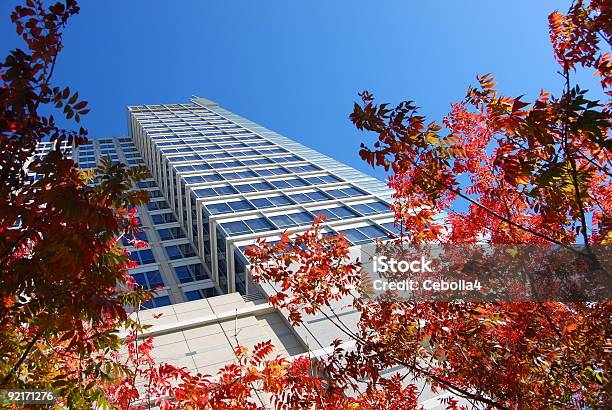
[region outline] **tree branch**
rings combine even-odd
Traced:
[[[583,256],[583,253],[566,244],[532,229],[524,226],[511,220],[473,199],[469,197],[445,183],[432,176],[415,162],[407,156],[405,158],[420,171],[430,180],[471,203],[487,212],[497,218],[510,225],[532,234],[535,236],[560,246],[575,253],[582,254]]]
[[[28,344],[17,363],[13,366],[9,372],[4,378],[0,384],[0,386],[5,386],[12,378],[14,374],[18,373],[20,367],[26,359],[29,354],[38,340],[42,337],[44,332],[43,330],[39,330],[34,337]]]

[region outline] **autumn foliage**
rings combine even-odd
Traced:
[[[346,397],[341,390],[329,389],[324,380],[312,374],[313,363],[307,356],[296,358],[290,361],[282,357],[270,357],[273,347],[269,341],[256,344],[251,352],[240,346],[235,349],[236,363],[223,366],[215,376],[190,373],[173,365],[155,363],[150,356],[153,346],[150,339],[142,344],[130,344],[129,361],[136,366],[135,376],[144,382],[144,388],[138,392],[133,378],[126,379],[121,383],[112,384],[107,395],[108,402],[120,408],[145,408],[154,403],[165,409],[206,408],[227,410],[247,409],[252,410],[273,407],[288,409],[309,408],[342,409],[372,409],[376,408],[399,409],[409,403],[416,405],[416,391],[411,387],[403,387],[398,377],[391,379],[366,395],[358,397]]]
[[[449,409],[468,404],[485,408],[609,408],[612,305],[608,303],[413,303],[363,297],[360,263],[351,259],[345,239],[323,235],[324,220],[318,219],[309,231],[296,235],[284,235],[278,243],[259,242],[248,250],[254,280],[275,285],[278,292],[269,302],[285,311],[298,327],[308,314],[323,313],[355,346],[350,350],[335,342],[329,357],[272,358],[270,342],[260,343],[250,352],[238,345],[235,363],[225,366],[215,375],[203,375],[153,360],[154,339],[142,337],[142,325],[128,318],[124,306],[140,304],[152,295],[134,288],[127,272],[132,265],[117,238],[138,231],[133,205],[146,203],[144,194],[130,189],[146,171],[104,161],[94,172],[83,172],[58,148],[42,158],[35,157],[36,143],[47,139],[78,144],[86,142],[87,131],[59,128],[51,111],[77,123],[89,110],[76,92],[51,84],[55,63],[62,46],[62,30],[79,8],[74,0],[46,6],[40,1],[28,0],[10,16],[27,49],[11,51],[0,67],[0,386],[54,389],[66,407],[165,408],[260,409],[268,401],[277,408],[376,409],[419,408],[420,385],[450,395],[444,400]],[[376,136],[373,145],[362,144],[360,155],[369,164],[390,171],[389,184],[395,191],[393,210],[403,233],[400,240],[412,243],[468,244],[472,243],[582,245],[584,256],[595,267],[602,267],[593,247],[611,242],[610,103],[593,100],[571,79],[575,69],[594,69],[607,96],[611,85],[611,55],[603,49],[611,41],[610,7],[605,1],[575,1],[567,13],[554,12],[549,16],[550,37],[563,80],[560,94],[543,91],[535,100],[501,95],[491,74],[481,75],[463,100],[452,105],[450,113],[439,122],[425,120],[411,100],[393,106],[377,103],[371,93],[363,92],[350,117],[355,126]],[[333,310],[335,301],[349,304],[361,314],[357,328],[348,328]],[[465,212],[455,211],[459,202],[467,204]]]
[[[126,207],[147,202],[146,194],[129,190],[136,181],[143,178],[146,170],[103,161],[95,171],[79,171],[59,146],[63,141],[78,144],[86,142],[87,133],[81,126],[76,130],[64,129],[57,125],[55,114],[77,122],[88,112],[87,103],[67,87],[61,88],[51,83],[57,56],[62,47],[62,31],[70,18],[80,10],[72,0],[46,8],[39,2],[28,1],[26,5],[17,7],[10,17],[28,49],[11,51],[0,67],[0,212],[0,387],[54,389],[70,408],[88,408],[103,393],[97,381],[112,379],[120,367],[105,366],[104,354],[121,346],[116,328],[129,323],[124,306],[148,298],[148,292],[129,290],[129,256],[116,240],[122,235],[136,231],[134,211],[129,212]],[[44,140],[58,141],[58,146],[47,155],[35,155],[37,143]],[[117,291],[116,285],[125,287],[126,292]],[[100,183],[91,185],[95,178]]]
[[[610,104],[590,99],[587,92],[570,81],[574,70],[581,67],[596,68],[604,91],[609,94],[610,54],[600,51],[601,42],[610,44],[610,9],[604,2],[575,2],[567,14],[555,12],[550,15],[550,32],[554,53],[564,80],[559,97],[543,90],[536,100],[500,95],[491,73],[478,77],[477,87],[470,87],[464,100],[452,105],[450,113],[439,123],[425,120],[411,100],[396,105],[378,104],[369,92],[363,92],[350,117],[358,129],[371,132],[377,137],[372,147],[362,144],[360,155],[367,163],[392,171],[388,183],[394,190],[396,222],[404,229],[402,240],[415,244],[426,243],[552,244],[563,247],[578,243],[593,269],[602,267],[593,247],[611,242],[611,225]],[[611,304],[607,303],[416,303],[366,299],[353,291],[351,304],[362,315],[357,330],[344,329],[357,343],[355,351],[338,351],[329,362],[343,365],[324,367],[332,386],[350,386],[357,380],[369,380],[368,388],[377,386],[383,372],[401,365],[416,382],[423,381],[439,392],[447,392],[472,404],[492,408],[609,408]],[[275,266],[282,265],[286,276],[291,276],[289,256],[276,248],[251,251],[259,278],[278,281],[280,274],[269,268],[271,254],[282,254]],[[307,277],[287,291],[292,295],[309,296],[311,286]],[[327,281],[339,290],[337,268],[324,277],[316,271],[316,281]],[[326,307],[311,296],[301,301],[318,311]],[[298,261],[302,255],[289,245],[283,248]],[[454,211],[460,201],[468,206],[465,212]],[[344,284],[348,285],[354,277],[346,274]],[[335,317],[339,330],[343,322]]]

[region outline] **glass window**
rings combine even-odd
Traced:
[[[170,260],[178,259],[182,258],[182,254],[177,246],[166,246],[165,249],[168,256]]]
[[[239,185],[236,185],[236,189],[242,193],[253,192],[257,191],[256,190],[251,184],[243,184]]]
[[[338,182],[342,181],[338,178],[334,176],[330,175],[323,175],[325,176],[320,176],[320,179],[324,181],[326,183],[330,183]]]
[[[140,265],[152,263],[155,263],[155,259],[153,253],[150,249],[144,249],[146,250],[134,251],[131,254],[131,259],[135,261]]]
[[[354,244],[361,244],[374,241],[377,238],[384,238],[388,236],[383,230],[375,226],[365,226],[363,227],[355,228],[342,231],[340,233],[346,234],[349,241]]]
[[[166,201],[162,200],[163,201],[153,202],[149,202],[147,205],[147,210],[152,211],[166,209],[170,208],[169,207],[168,203]]]
[[[226,173],[222,173],[221,176],[225,179],[229,180],[234,179],[238,179],[239,177],[237,173],[233,172],[230,172]]]
[[[185,182],[188,184],[199,183],[205,180],[203,176],[188,176],[190,177],[185,177]]]
[[[298,203],[303,203],[312,202],[312,200],[309,195],[303,194],[294,194],[288,196],[293,200]]]
[[[161,214],[151,215],[152,220],[154,224],[160,224],[176,222],[177,221],[173,214],[171,213],[164,213],[166,214]]]
[[[232,209],[232,210],[236,212],[255,209],[253,207],[248,201],[244,200],[238,200],[240,201],[229,202],[228,204]]]
[[[177,227],[172,227],[174,228],[166,228],[158,229],[157,231],[162,241],[183,238],[185,237],[185,235],[181,228]]]
[[[171,300],[170,300],[169,296],[159,296],[161,297],[156,297],[146,302],[142,305],[145,308],[149,309],[159,307],[167,306],[171,304]]]
[[[274,204],[269,200],[265,198],[259,198],[255,199],[251,199],[251,202],[259,209],[263,209],[267,208],[274,207]]]
[[[303,172],[308,172],[320,170],[320,168],[316,166],[309,164],[308,165],[298,166],[294,166],[289,168],[292,172],[296,173]]]
[[[280,181],[271,181],[271,184],[278,189],[287,188],[292,186],[288,183],[289,182],[282,180],[278,180]]]
[[[361,196],[366,194],[362,191],[356,188],[350,187],[352,188],[343,188],[342,191],[344,191],[347,195],[352,196]]]
[[[239,161],[227,161],[225,162],[220,162],[209,164],[214,168],[223,168],[238,167],[242,166],[242,163]]]
[[[261,191],[270,190],[274,189],[274,187],[268,183],[266,182],[259,182],[257,183],[253,183],[252,185],[257,191]]]
[[[200,197],[208,197],[217,196],[217,195],[216,191],[211,188],[204,188],[202,189],[198,189],[194,191],[197,196]]]
[[[137,187],[142,189],[145,188],[149,188],[156,187],[156,185],[155,181],[141,181],[137,183]]]
[[[379,224],[382,226],[386,229],[392,233],[399,236],[402,230],[400,225],[399,224],[395,224],[395,222],[390,222],[386,223]],[[406,232],[405,228],[404,227],[404,232]]]
[[[260,232],[268,230],[274,229],[274,226],[264,218],[259,218],[255,219],[247,220],[244,222],[251,228],[253,232]]]
[[[230,186],[224,186],[220,187],[215,187],[214,190],[220,195],[227,195],[237,193],[236,189]]]
[[[206,182],[212,182],[224,180],[223,179],[220,174],[212,174],[210,175],[206,175],[202,177]]]
[[[277,216],[271,216],[270,219],[277,227],[282,228],[290,227],[292,226],[296,226],[296,224],[289,216],[285,215],[279,215]]]
[[[277,175],[285,175],[290,173],[287,169],[280,167],[276,167],[278,168],[272,168],[262,169],[255,171],[260,175],[264,176]]]
[[[186,258],[196,256],[196,254],[190,244],[183,244],[179,245],[174,245],[165,247],[166,252],[168,255],[169,259],[173,260],[182,258]]]
[[[178,266],[173,267],[178,278],[181,283],[186,283],[201,280],[207,279],[209,278],[200,264],[190,264],[192,265]]]
[[[339,207],[337,208],[332,208],[331,211],[342,219],[344,219],[358,216],[355,212],[351,210],[346,207]]]
[[[324,182],[321,178],[317,177],[309,177],[305,178],[305,180],[312,184],[324,184]]]
[[[313,221],[313,217],[309,214],[306,212],[299,212],[301,213],[291,214],[290,216],[291,218],[301,225],[311,224]]]
[[[201,289],[189,291],[184,292],[185,296],[188,301],[198,300],[206,298],[213,297],[217,295],[217,291],[213,288],[208,288],[204,289]]]
[[[367,204],[359,204],[355,205],[350,206],[359,212],[364,215],[370,215],[375,214],[378,212],[372,208]]]
[[[363,243],[369,241],[369,238],[364,234],[358,230],[354,228],[353,229],[343,230],[344,231],[339,231],[340,234],[345,234],[347,239],[352,243],[355,244]]]
[[[157,230],[158,234],[159,235],[161,240],[168,240],[173,239],[173,237],[170,231],[170,229],[164,228],[163,229],[159,229]]]
[[[308,196],[314,200],[315,201],[323,201],[331,199],[321,191],[317,191],[315,192],[308,193]]]
[[[348,197],[348,194],[339,189],[332,189],[334,190],[329,190],[325,191],[326,193],[334,198],[343,198]]]
[[[131,274],[131,275],[135,282],[139,287],[148,289],[148,284],[144,273],[134,273],[136,274]]]
[[[293,187],[301,187],[310,185],[309,183],[301,179],[299,179],[295,178],[297,179],[292,179],[288,181]]]
[[[292,173],[288,170],[282,167],[276,167],[278,168],[274,168],[271,170],[274,175],[284,175]]]
[[[210,214],[214,215],[218,214],[227,213],[231,212],[231,208],[229,207],[227,203],[220,203],[216,204],[210,204],[206,205],[206,207]]]
[[[327,209],[321,209],[323,210],[319,210],[313,211],[314,214],[318,216],[320,214],[321,214],[329,221],[333,221],[339,219],[339,217],[337,216],[329,210]]]
[[[250,233],[250,230],[248,226],[242,221],[236,221],[232,222],[229,222],[221,224],[221,226],[228,234],[233,235],[237,235],[246,233]]]
[[[164,283],[161,276],[160,272],[157,270],[148,272],[145,273],[149,285],[149,289],[155,289],[155,288],[164,286]]]
[[[369,206],[374,209],[378,212],[382,213],[387,212],[391,212],[390,206],[384,202],[378,201],[379,202],[368,203],[368,207]]]
[[[184,283],[190,282],[194,280],[187,266],[183,266],[179,267],[175,267],[174,269],[176,274],[179,281],[179,282]]]
[[[239,178],[246,178],[257,177],[257,174],[254,172],[250,170],[246,170],[244,171],[240,171],[236,172]]]
[[[273,175],[273,173],[271,169],[260,169],[256,171],[260,176],[268,176]]]
[[[290,199],[283,195],[284,196],[276,196],[267,198],[275,205],[278,206],[292,205],[293,203]]]
[[[379,238],[384,238],[387,236],[385,232],[379,228],[375,226],[364,226],[366,227],[362,227],[358,228],[358,230],[366,235],[370,238],[372,239]]]
[[[153,299],[154,303],[156,307],[160,307],[167,306],[171,304],[171,301],[169,296],[160,296],[162,297],[157,297]]]
[[[199,290],[192,290],[194,291],[189,291],[185,292],[185,296],[188,301],[192,301],[202,299],[204,298],[202,294],[201,294]]]
[[[314,214],[322,213],[328,220],[344,219],[359,216],[355,212],[344,206],[338,207],[328,209],[324,209],[313,211]]]

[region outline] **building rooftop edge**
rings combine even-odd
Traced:
[[[209,99],[200,97],[193,95],[192,94],[191,100],[192,102],[205,106],[217,107],[220,105],[219,104]]]

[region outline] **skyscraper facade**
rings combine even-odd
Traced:
[[[299,232],[308,228],[317,214],[323,214],[327,219],[325,230],[330,233],[343,233],[354,246],[371,242],[377,237],[385,237],[396,231],[389,205],[391,192],[384,183],[226,110],[210,100],[193,97],[189,104],[128,106],[128,126],[130,139],[118,143],[135,144],[133,162],[138,154],[151,172],[152,179],[144,184],[160,197],[162,207],[152,206],[151,221],[158,231],[166,228],[158,238],[164,245],[165,256],[171,259],[198,256],[203,267],[197,282],[205,286],[197,289],[203,298],[209,294],[238,292],[246,296],[262,291],[249,278],[243,250],[260,236],[275,241],[284,231]],[[183,282],[186,272],[177,272],[172,262],[172,268],[161,276],[167,276],[171,301],[176,303],[197,298],[192,282]],[[187,236],[171,246],[165,246],[165,238],[174,236],[166,231],[172,227],[176,233],[182,228]]]
[[[384,183],[226,110],[210,100],[194,97],[188,104],[128,106],[128,124],[129,136],[91,140],[73,150],[73,158],[81,168],[93,168],[103,156],[130,166],[146,165],[151,176],[134,188],[148,190],[150,202],[137,208],[137,215],[144,231],[138,236],[149,245],[138,249],[131,248],[127,238],[121,238],[138,266],[129,272],[140,286],[156,290],[156,296],[140,308],[139,318],[154,325],[145,332],[154,337],[160,359],[194,370],[213,373],[221,366],[234,360],[233,351],[237,344],[249,346],[271,339],[277,348],[276,353],[290,357],[314,351],[324,354],[333,339],[346,339],[322,316],[312,315],[298,328],[291,326],[285,314],[265,302],[275,289],[256,285],[250,278],[243,250],[261,236],[274,242],[286,231],[296,233],[307,230],[316,216],[321,213],[327,218],[324,229],[328,234],[343,233],[354,247],[397,233],[389,206],[391,192]],[[351,327],[359,319],[356,311],[338,306],[343,321]]]
[[[146,248],[134,249],[129,246],[128,238],[122,238],[123,244],[130,250],[132,258],[139,266],[130,272],[139,285],[148,289],[157,289],[156,297],[147,303],[145,308],[151,308],[165,306],[175,302],[216,295],[217,291],[200,261],[194,248],[154,180],[150,178],[138,183],[137,189],[142,189],[148,192],[150,200],[146,206],[139,207],[137,215],[144,231],[137,236],[149,244]],[[114,161],[122,162],[130,166],[144,165],[143,159],[130,137],[91,139],[89,143],[81,145],[74,150],[74,158],[79,167],[86,169],[96,166],[102,157],[108,157]],[[185,291],[182,295],[173,296],[173,289],[181,289]],[[193,283],[197,284],[194,288]]]
[[[382,182],[237,115],[204,98],[192,97],[190,103],[128,106],[128,136],[93,140],[72,150],[73,159],[83,168],[92,168],[105,156],[131,166],[146,165],[151,175],[134,188],[149,191],[150,202],[136,211],[144,232],[138,235],[149,246],[137,249],[131,248],[126,238],[122,239],[138,266],[129,272],[140,286],[156,290],[156,296],[140,308],[139,319],[152,325],[142,335],[154,337],[154,358],[194,371],[211,374],[236,359],[234,349],[238,344],[250,348],[261,341],[272,340],[276,353],[291,358],[302,356],[317,357],[329,355],[331,341],[342,339],[344,348],[351,349],[355,342],[338,330],[326,313],[305,316],[301,327],[290,326],[286,313],[271,306],[266,299],[275,292],[273,287],[255,284],[250,278],[244,249],[258,238],[276,241],[284,232],[297,233],[307,230],[317,215],[325,215],[324,232],[345,234],[356,256],[361,245],[398,234],[390,207],[392,191]],[[351,307],[341,302],[332,305],[335,317],[346,327],[355,329],[359,316]],[[425,388],[423,397],[425,408],[438,408],[440,398]],[[43,142],[37,154],[43,155],[52,146]]]

